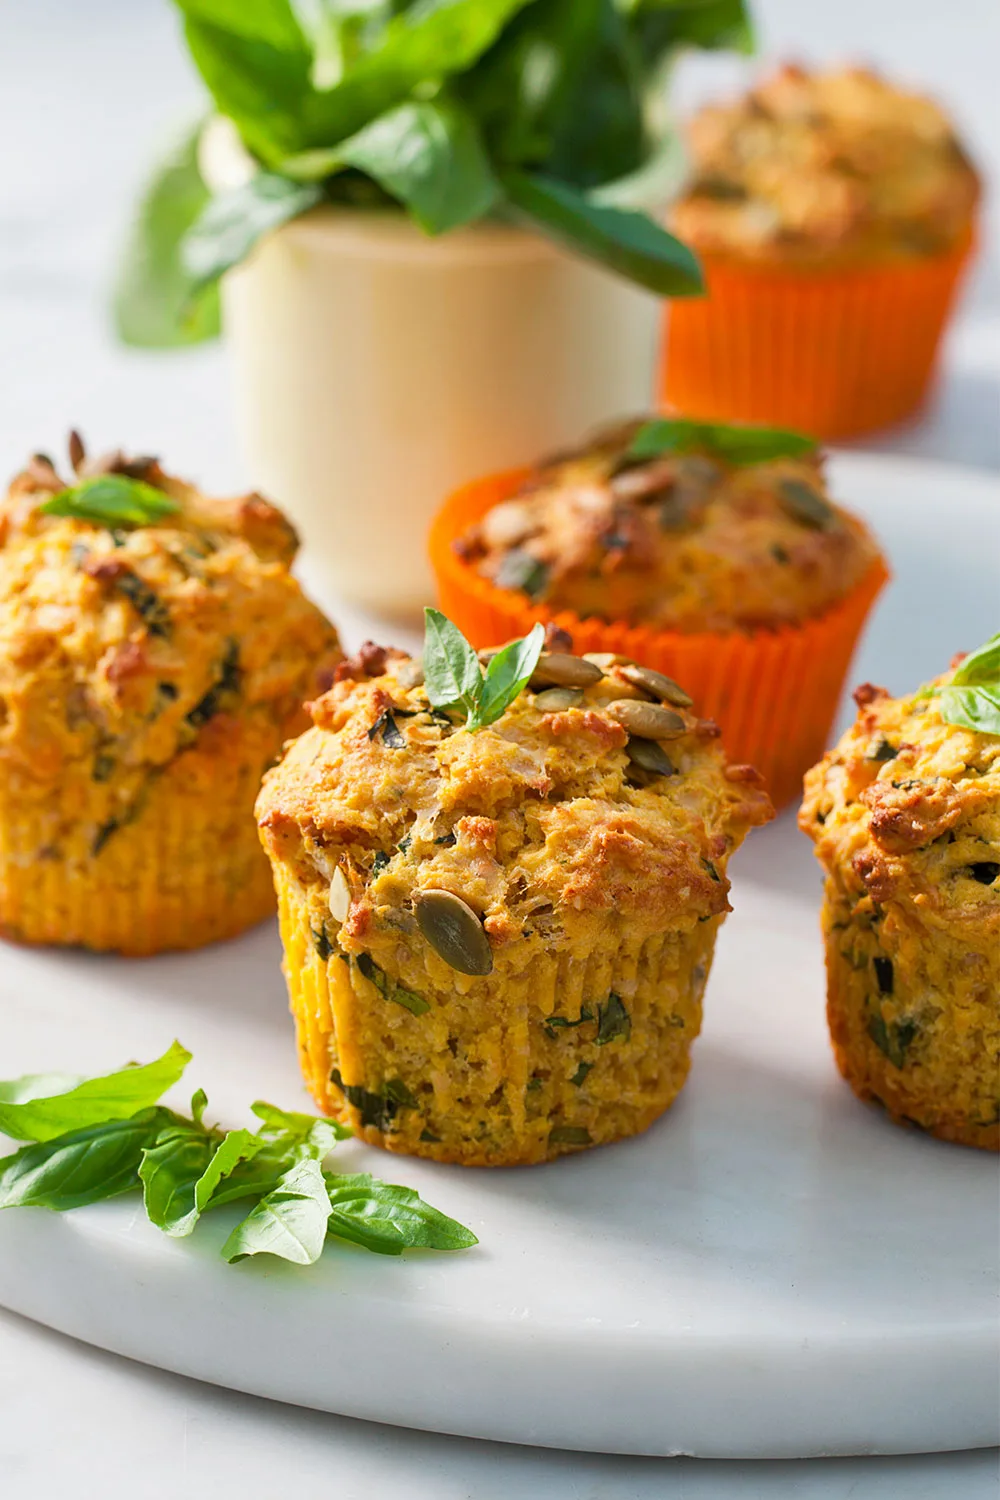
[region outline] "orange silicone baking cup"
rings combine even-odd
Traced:
[[[532,470],[518,469],[476,480],[453,493],[436,516],[430,535],[430,554],[437,581],[440,606],[478,649],[526,634],[536,621],[557,623],[571,634],[576,652],[617,652],[673,677],[693,695],[698,713],[720,722],[730,761],[753,764],[766,778],[774,804],[781,807],[800,795],[803,773],[822,756],[858,637],[871,607],[889,575],[880,557],[838,605],[798,626],[748,632],[707,632],[690,634],[598,620],[531,604],[520,594],[497,587],[457,555],[452,543],[496,504],[510,497]]]
[[[826,440],[873,431],[904,419],[922,404],[931,384],[941,339],[963,273],[976,241],[971,229],[955,247],[942,254],[889,265],[832,270],[755,265],[702,256],[707,296],[671,302],[666,318],[660,389],[663,404],[693,417],[783,424]]]

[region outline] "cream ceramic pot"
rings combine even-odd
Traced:
[[[488,222],[430,239],[401,214],[322,207],[272,233],[223,285],[223,319],[234,362],[238,420],[254,483],[289,512],[311,555],[343,598],[383,613],[407,616],[434,598],[425,541],[434,512],[451,489],[483,473],[520,465],[579,439],[598,424],[652,405],[658,304],[655,298],[518,228]],[[244,170],[229,140],[211,133],[202,162],[212,185],[228,185]]]

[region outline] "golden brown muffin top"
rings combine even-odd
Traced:
[[[581,451],[545,462],[512,498],[495,506],[455,544],[460,556],[499,587],[517,589],[554,610],[684,632],[741,630],[796,624],[833,606],[861,580],[879,554],[864,525],[828,498],[820,450],[796,434],[776,433],[774,447],[788,452],[760,462],[735,462],[723,455],[747,441],[761,449],[766,429],[679,421],[630,422],[597,437]],[[630,448],[656,432],[666,433],[674,448],[642,461],[630,457]]]
[[[56,781],[72,767],[100,782],[146,767],[163,766],[180,751],[210,739],[222,749],[227,734],[259,729],[265,739],[295,720],[303,699],[330,678],[340,654],[336,633],[288,571],[297,546],[295,533],[281,513],[255,493],[231,500],[206,499],[192,486],[165,474],[156,459],[128,459],[117,453],[89,463],[75,434],[70,450],[78,466],[70,496],[85,493],[79,486],[106,476],[147,484],[171,509],[148,524],[116,524],[47,513],[41,508],[68,489],[48,459],[37,455],[13,481],[0,509],[0,758],[40,782]]]
[[[817,857],[859,894],[869,896],[875,909],[891,905],[909,911],[922,925],[944,929],[960,925],[972,945],[992,952],[1000,941],[1000,733],[987,733],[945,720],[954,692],[955,665],[949,672],[916,694],[895,699],[883,688],[866,684],[855,692],[859,716],[834,749],[807,774],[799,825],[815,841]]]
[[[707,107],[694,116],[689,132],[694,177],[670,215],[673,229],[697,251],[710,254],[807,264],[835,264],[931,254],[949,248],[966,233],[979,195],[978,179],[944,112],[928,97],[898,89],[871,70],[855,67],[820,72],[786,64],[736,101]]]
[[[564,634],[556,631],[528,686],[487,728],[468,729],[460,712],[431,708],[419,661],[368,644],[356,660],[341,664],[335,686],[310,707],[313,724],[265,779],[257,810],[266,846],[304,885],[329,884],[342,949],[370,953],[378,965],[398,971],[398,946],[421,942],[420,905],[430,891],[457,896],[481,924],[493,953],[516,970],[533,937],[556,947],[595,920],[626,923],[633,935],[687,927],[728,910],[726,860],[750,828],[774,815],[757,773],[748,766],[727,766],[715,725],[690,713],[686,695],[665,679],[637,674],[625,659],[567,657]]]

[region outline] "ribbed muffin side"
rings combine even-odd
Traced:
[[[273,883],[256,834],[252,807],[262,776],[289,736],[304,726],[303,698],[328,683],[342,654],[333,627],[303,594],[290,569],[298,542],[287,520],[258,494],[217,501],[165,473],[156,460],[112,454],[90,462],[76,433],[69,451],[77,484],[65,485],[48,458],[35,457],[0,502],[0,931],[15,940],[142,954],[200,945],[235,935],[274,910]]]
[[[303,1073],[319,1108],[352,1127],[362,1139],[388,1150],[471,1166],[531,1164],[639,1133],[671,1106],[688,1075],[691,1046],[701,1027],[702,1001],[721,917],[635,942],[610,922],[593,944],[557,954],[535,953],[520,973],[498,972],[467,987],[444,989],[426,964],[419,991],[431,1008],[418,1016],[384,997],[337,942],[335,927],[324,913],[325,889],[301,885],[291,870],[278,865],[276,875],[285,966]]]
[[[773,815],[752,767],[726,764],[716,726],[688,711],[690,700],[678,685],[623,658],[589,660],[549,650],[496,718],[473,728],[461,710],[433,706],[418,663],[370,644],[340,666],[334,688],[310,706],[313,723],[265,778],[256,807],[262,842],[274,868],[289,989],[303,1071],[319,1105],[386,1149],[471,1165],[527,1164],[634,1134],[649,1125],[675,1099],[686,1077],[717,930],[729,906],[728,859],[750,828]]]
[[[855,692],[859,716],[840,741],[807,776],[799,823],[815,844],[826,878],[822,921],[827,960],[829,1028],[838,1068],[860,1098],[879,1101],[897,1122],[913,1124],[942,1139],[996,1151],[1000,1145],[1000,736],[944,715],[941,693],[949,692],[954,675],[947,673],[908,697],[894,698],[884,689],[866,683]]]
[[[879,1102],[897,1123],[915,1125],[942,1140],[993,1150],[1000,1150],[1000,1120],[997,1108],[996,1058],[1000,1057],[1000,951],[985,955],[986,972],[983,986],[958,993],[948,979],[968,968],[969,950],[961,932],[949,933],[922,923],[917,906],[896,909],[879,924],[834,874],[826,879],[822,922],[826,953],[828,1022],[835,1059],[843,1077],[862,1100]]]
[[[80,813],[91,790],[70,779],[55,797],[13,775],[0,776],[0,930],[6,938],[27,943],[77,945],[139,957],[168,949],[186,949],[229,938],[260,921],[274,909],[274,893],[266,861],[262,860],[251,809],[266,757],[251,746],[232,754],[183,756],[152,780],[137,818],[107,833],[106,841],[95,849],[103,830]]]

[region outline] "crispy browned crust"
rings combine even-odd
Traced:
[[[693,118],[688,134],[694,169],[689,186],[672,211],[672,225],[684,240],[705,255],[822,270],[881,261],[904,261],[948,250],[966,234],[980,194],[978,177],[944,113],[931,99],[896,88],[869,69],[853,67],[821,72],[785,64],[737,101],[706,107]]]
[[[626,754],[627,734],[608,706],[624,697],[640,697],[615,668],[572,709],[545,714],[524,692],[496,724],[472,733],[430,710],[422,687],[408,687],[405,657],[367,653],[311,709],[313,724],[265,779],[257,805],[262,840],[275,869],[288,980],[306,1078],[319,1104],[386,1148],[467,1164],[531,1163],[642,1130],[673,1101],[687,1074],[716,930],[728,907],[727,859],[751,827],[773,814],[749,767],[730,780],[719,741],[692,714],[682,714],[685,732],[668,745],[677,775],[639,780]],[[450,967],[426,941],[415,917],[415,898],[428,889],[459,896],[483,924],[494,964],[490,975],[469,978]],[[344,1089],[375,1099],[401,1083],[408,1099],[387,1126],[373,1125]],[[329,893],[334,877],[349,887],[349,909],[332,913]],[[609,1037],[599,1017],[620,1001],[628,1020]],[[386,714],[391,714],[400,744],[385,742]]]
[[[71,518],[43,515],[38,505],[65,484],[49,461],[36,457],[13,482],[0,513],[0,923],[24,941],[70,943],[137,953],[197,944],[232,934],[264,916],[273,903],[251,811],[261,776],[290,735],[306,726],[302,702],[341,658],[336,633],[288,571],[296,547],[294,530],[275,508],[255,493],[232,501],[211,500],[166,474],[155,460],[111,455],[89,462],[78,439],[73,445],[79,475],[106,471],[130,474],[168,493],[180,507],[158,525],[115,530]]]
[[[502,588],[520,589],[553,610],[686,632],[748,630],[800,624],[834,606],[865,576],[879,554],[875,543],[861,522],[833,503],[828,493],[819,452],[747,465],[729,465],[708,454],[670,455],[641,463],[623,462],[627,433],[618,447],[600,437],[575,454],[540,468],[516,495],[492,507],[461,540],[461,554],[471,566]],[[795,511],[788,498],[803,495],[825,511],[826,524],[814,524]]]

